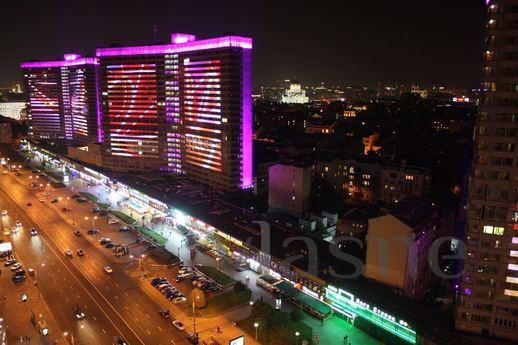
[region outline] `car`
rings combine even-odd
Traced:
[[[51,200],[50,203],[57,203],[59,200],[55,198]]]
[[[101,210],[102,209],[98,207],[94,207],[93,209],[92,207],[92,213],[99,213]]]
[[[76,318],[76,319],[80,320],[85,318],[85,314],[80,308],[76,307],[74,310],[74,314]]]
[[[111,218],[109,219],[108,219],[107,223],[110,224],[115,224],[119,222],[117,219]]]
[[[12,268],[10,268],[12,272],[13,272],[21,268],[23,266],[19,263],[15,263],[10,267]]]
[[[175,288],[168,282],[163,284],[157,287],[159,291],[163,292],[167,290],[171,290]]]
[[[38,232],[35,228],[31,228],[30,230],[30,234],[33,236],[37,235],[38,233]]]
[[[63,212],[71,212],[72,211],[71,208],[64,207],[60,210]]]
[[[33,268],[29,268],[28,271],[29,276],[35,276],[35,270]]]
[[[118,336],[114,338],[114,343],[113,341],[112,345],[128,345],[128,343],[124,340],[125,339],[119,336]]]
[[[39,170],[37,169],[32,169],[31,172],[34,173],[39,173]]]
[[[125,226],[122,226],[118,228],[119,233],[120,232],[124,232],[129,231],[129,227]]]
[[[95,235],[100,233],[100,230],[98,229],[92,229],[94,228],[90,229],[86,232],[90,235]]]
[[[160,310],[159,308],[159,312],[158,310],[160,316],[166,319],[170,319],[171,318],[170,311],[167,309],[161,308]]]
[[[11,228],[12,233],[17,233],[19,229],[18,227],[14,226]]]
[[[26,273],[26,271],[22,269],[20,269],[15,271],[11,274],[14,276],[18,276],[25,275]]]
[[[13,257],[12,259],[9,259],[5,261],[4,266],[6,266],[7,267],[12,265],[16,263],[16,261]]]
[[[83,250],[82,249],[78,249],[77,251],[77,255],[80,257],[84,256],[85,254]]]
[[[209,287],[208,286],[207,291],[211,292],[215,292],[219,290],[220,288],[216,285],[214,286]]]
[[[29,201],[25,204],[30,207],[31,205],[32,207],[32,203]]]
[[[197,334],[190,332],[188,333],[186,333],[186,338],[191,344],[195,345],[199,344],[199,342]]]
[[[87,201],[87,199],[82,197],[81,198],[77,198],[76,201],[76,202],[81,203],[83,203]]]
[[[3,234],[6,236],[8,236],[12,233],[11,232],[10,230],[6,228],[7,229],[5,229]]]
[[[72,257],[72,253],[70,249],[66,249],[68,250],[65,250],[65,255],[69,257]]]
[[[15,227],[22,227],[22,225],[21,221],[16,221],[15,225],[17,226]]]
[[[184,325],[181,321],[177,320],[174,320],[172,323],[174,327],[181,331],[185,330],[185,326]]]
[[[19,172],[17,171],[13,174],[16,176],[21,176],[23,175]]]
[[[177,304],[182,303],[186,301],[186,298],[184,297],[176,297],[172,300],[173,302],[173,303]]]
[[[70,197],[73,199],[81,198],[81,196],[77,194],[75,194]]]
[[[2,216],[6,216],[8,214],[7,210],[2,210],[1,213]]]
[[[180,276],[175,277],[174,282],[178,283],[184,280],[184,277],[183,277],[179,275]]]
[[[113,273],[113,269],[109,266],[104,266],[104,271],[108,274],[109,274]]]
[[[75,230],[74,232],[74,236],[75,235],[79,237],[81,236],[81,232],[79,230]]]
[[[104,247],[108,249],[112,248],[116,245],[112,242],[108,242],[104,244]]]
[[[44,199],[39,198],[38,200],[40,203],[44,203],[45,202]]]
[[[102,237],[104,238],[100,238],[99,241],[100,244],[103,245],[109,242],[111,242],[111,240],[112,239],[108,238]]]
[[[153,278],[151,281],[151,285],[156,287],[157,286],[165,282],[166,281],[168,281],[164,278],[158,277],[157,278]]]
[[[14,276],[12,277],[12,281],[16,283],[20,282],[26,279],[26,276],[25,275],[21,275],[19,276]]]
[[[108,211],[104,210],[101,210],[99,213],[100,216],[104,216],[108,215]]]

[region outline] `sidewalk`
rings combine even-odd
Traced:
[[[165,246],[166,250],[176,255],[188,265],[202,264],[208,266],[218,266],[220,270],[234,279],[247,285],[252,291],[252,301],[260,298],[272,305],[276,305],[273,296],[267,291],[257,286],[256,281],[259,274],[251,270],[239,272],[225,264],[225,260],[221,260],[218,264],[214,258],[204,253],[197,252],[195,259],[191,260],[188,244],[184,241],[185,237],[177,229],[170,225],[160,223],[152,226],[149,221],[150,215],[146,216],[145,225],[169,239]],[[353,344],[377,345],[382,343],[368,335],[364,332],[336,316],[329,319],[322,325],[320,321],[304,313],[303,321],[313,329],[313,334],[319,336],[321,344],[333,344],[347,336],[348,340]],[[229,332],[230,336],[224,340],[228,343],[232,336],[238,336],[244,332],[232,325],[232,321],[246,318],[250,312],[250,307],[242,307],[226,311],[221,316],[197,319],[198,328],[201,339],[210,335],[214,336],[219,340]],[[84,191],[99,197],[98,202],[110,204],[112,209],[131,215],[131,213],[138,214],[137,218],[143,216],[123,204],[117,205],[116,194],[108,190],[106,186],[93,186],[89,187],[80,179],[75,179],[68,182],[68,187],[73,189],[70,195]],[[192,317],[188,315],[177,306],[164,300],[162,295],[153,296],[157,292],[151,289],[148,293],[155,298],[159,305],[169,304],[172,310],[177,310],[176,314],[180,315],[179,319],[186,325],[187,329],[192,329]],[[282,311],[289,312],[296,307],[284,301],[281,308]],[[128,263],[127,258],[121,260],[112,256],[119,263]],[[223,330],[224,334],[216,334],[217,325]],[[257,344],[253,338],[246,337],[248,343]],[[171,278],[171,271],[167,270],[165,274]],[[153,273],[159,274],[159,267]],[[143,284],[150,285],[148,281],[144,281]],[[88,202],[91,208],[93,203]],[[102,236],[107,235],[102,232]]]

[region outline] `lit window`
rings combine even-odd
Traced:
[[[505,295],[509,296],[518,297],[518,291],[516,290],[505,289],[504,292]]]
[[[504,231],[505,231],[504,227],[494,227],[493,232],[496,235],[504,235]]]
[[[493,234],[493,226],[486,225],[485,227],[484,225],[483,232],[484,233],[489,234]]]

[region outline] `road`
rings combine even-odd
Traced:
[[[74,227],[65,221],[59,211],[47,204],[38,201],[41,196],[41,189],[30,189],[27,177],[30,171],[22,171],[22,176],[16,177],[10,173],[0,176],[0,203],[7,206],[10,215],[3,221],[21,220],[24,225],[24,230],[12,235],[12,239],[15,252],[26,268],[31,267],[36,269],[38,285],[42,296],[48,303],[60,327],[73,333],[76,344],[110,344],[116,335],[123,335],[129,344],[150,344],[154,345],[169,344],[187,344],[184,334],[176,329],[168,322],[159,317],[157,311],[159,307],[138,285],[126,272],[130,264],[113,265],[100,250],[105,250],[91,244],[85,237],[78,237],[73,234]],[[71,249],[75,254],[76,248],[82,248],[87,254],[81,258],[75,255],[70,260],[64,254],[65,249]],[[88,317],[81,321],[74,320],[73,309],[77,306],[83,308]],[[32,225],[41,231],[38,236],[31,236],[28,230]],[[107,265],[113,266],[113,274],[107,275],[102,268]],[[56,196],[57,190],[49,195],[49,200]],[[24,205],[28,201],[33,202],[31,207]],[[64,190],[59,192],[64,195]]]

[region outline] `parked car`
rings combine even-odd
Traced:
[[[118,228],[119,232],[124,232],[129,231],[129,228],[126,226],[122,226]]]
[[[183,323],[178,320],[174,320],[172,323],[174,327],[175,327],[179,330],[181,331],[185,330],[185,325],[184,327]]]
[[[20,282],[26,279],[26,276],[24,275],[20,275],[22,276],[14,276],[12,277],[12,281],[16,283]]]
[[[29,201],[25,204],[30,207],[31,205],[32,207],[32,203]]]
[[[100,216],[104,216],[108,215],[108,211],[104,210],[101,210],[99,213]]]
[[[94,207],[93,209],[92,207],[92,213],[99,213],[101,210],[102,209],[98,207]]]
[[[16,261],[13,257],[12,259],[9,259],[5,261],[4,266],[6,266],[7,267],[12,265],[16,263]]]
[[[108,219],[107,223],[110,224],[115,224],[119,222],[117,219],[111,218],[109,219]]]
[[[72,251],[69,249],[68,248],[65,252],[65,255],[71,258],[72,256]]]
[[[104,247],[110,249],[108,248],[112,248],[116,245],[112,242],[108,242],[104,244]]]
[[[28,269],[28,274],[31,276],[35,276],[35,270],[31,268]]]
[[[182,303],[186,301],[186,298],[184,297],[177,297],[173,299],[173,303],[177,304]]]
[[[15,263],[10,267],[12,268],[10,268],[12,272],[13,272],[21,268],[23,266],[19,263]]]
[[[77,255],[80,257],[84,256],[85,254],[83,250],[82,249],[78,249],[77,251]]]
[[[26,271],[22,269],[19,269],[15,271],[11,274],[14,276],[18,276],[25,275]]]
[[[103,245],[107,243],[112,241],[111,240],[110,238],[101,238],[100,240],[99,238],[99,242],[102,246]]]
[[[92,235],[99,234],[100,232],[100,230],[99,229],[95,229],[91,228],[93,229],[89,229],[87,233],[90,235]]]
[[[186,334],[187,341],[188,340],[191,344],[195,345],[199,344],[199,342],[197,334],[190,332]]]
[[[57,203],[59,200],[55,198],[51,200],[50,203]]]

